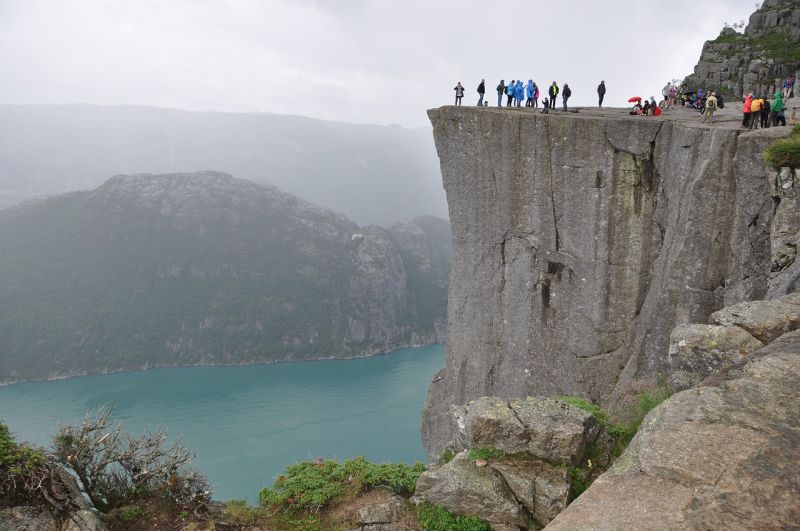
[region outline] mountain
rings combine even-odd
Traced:
[[[789,75],[800,75],[800,0],[765,0],[759,8],[750,16],[748,24],[743,33],[739,33],[727,25],[717,38],[704,44],[700,59],[692,75],[686,78],[686,84],[692,89],[716,90],[729,97],[739,99],[752,90],[756,95],[772,96]]]
[[[363,355],[441,340],[438,331],[445,317],[450,254],[449,223],[429,216],[383,229],[375,226],[360,228],[347,218],[266,185],[239,179],[215,171],[184,174],[115,176],[93,191],[75,192],[0,210],[0,377],[0,382],[156,366],[245,363]]]
[[[268,174],[273,185],[302,198],[348,216],[358,223],[385,225],[423,215],[447,216],[446,203],[430,128],[408,129],[397,126],[358,125],[317,120],[303,117],[262,114],[195,112],[134,106],[53,105],[0,105],[0,209],[26,198],[94,188],[115,174],[188,172],[210,168],[259,182]]]

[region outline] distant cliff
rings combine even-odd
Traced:
[[[77,192],[0,211],[0,382],[150,367],[201,364],[234,364],[366,355],[398,348],[440,342],[445,316],[450,254],[449,223],[429,216],[387,228],[357,226],[347,218],[270,187],[211,171],[189,174],[116,176],[93,191]]]
[[[769,142],[788,133],[785,127],[740,134],[735,119],[709,126],[677,111],[662,119],[649,119],[612,111],[546,115],[520,111],[447,107],[430,111],[450,211],[454,248],[448,312],[447,367],[434,378],[424,413],[423,438],[431,459],[437,459],[454,432],[449,407],[484,395],[508,399],[540,395],[584,395],[621,413],[630,397],[666,378],[669,334],[678,323],[705,322],[712,311],[745,300],[770,298],[797,290],[800,283],[796,249],[799,233],[795,194],[799,175],[788,170],[779,183],[777,172],[766,167],[760,155]],[[780,248],[791,257],[774,261]]]
[[[751,91],[758,95],[772,95],[787,76],[800,74],[800,0],[765,0],[760,8],[752,14],[744,33],[740,34],[731,28],[725,28],[717,38],[705,43],[699,61],[692,74],[685,80],[690,89],[716,90],[730,97],[738,98]]]

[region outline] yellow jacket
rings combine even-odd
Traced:
[[[755,99],[752,101],[751,108],[751,112],[759,112],[763,106],[764,100],[760,98],[759,99]]]

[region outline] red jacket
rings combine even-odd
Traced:
[[[745,98],[744,102],[743,111],[745,113],[749,113],[751,112],[751,108],[753,97],[749,95]]]

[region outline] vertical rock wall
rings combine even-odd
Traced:
[[[759,157],[770,135],[740,135],[736,130],[672,121],[645,120],[623,116],[548,115],[480,109],[444,108],[430,111],[450,211],[454,248],[448,308],[447,367],[434,379],[423,417],[423,438],[431,459],[437,459],[451,438],[449,407],[484,395],[510,399],[530,395],[584,395],[622,412],[628,397],[665,376],[669,334],[676,324],[701,321],[724,305],[765,296],[768,290],[770,234],[774,206],[767,171]]]

